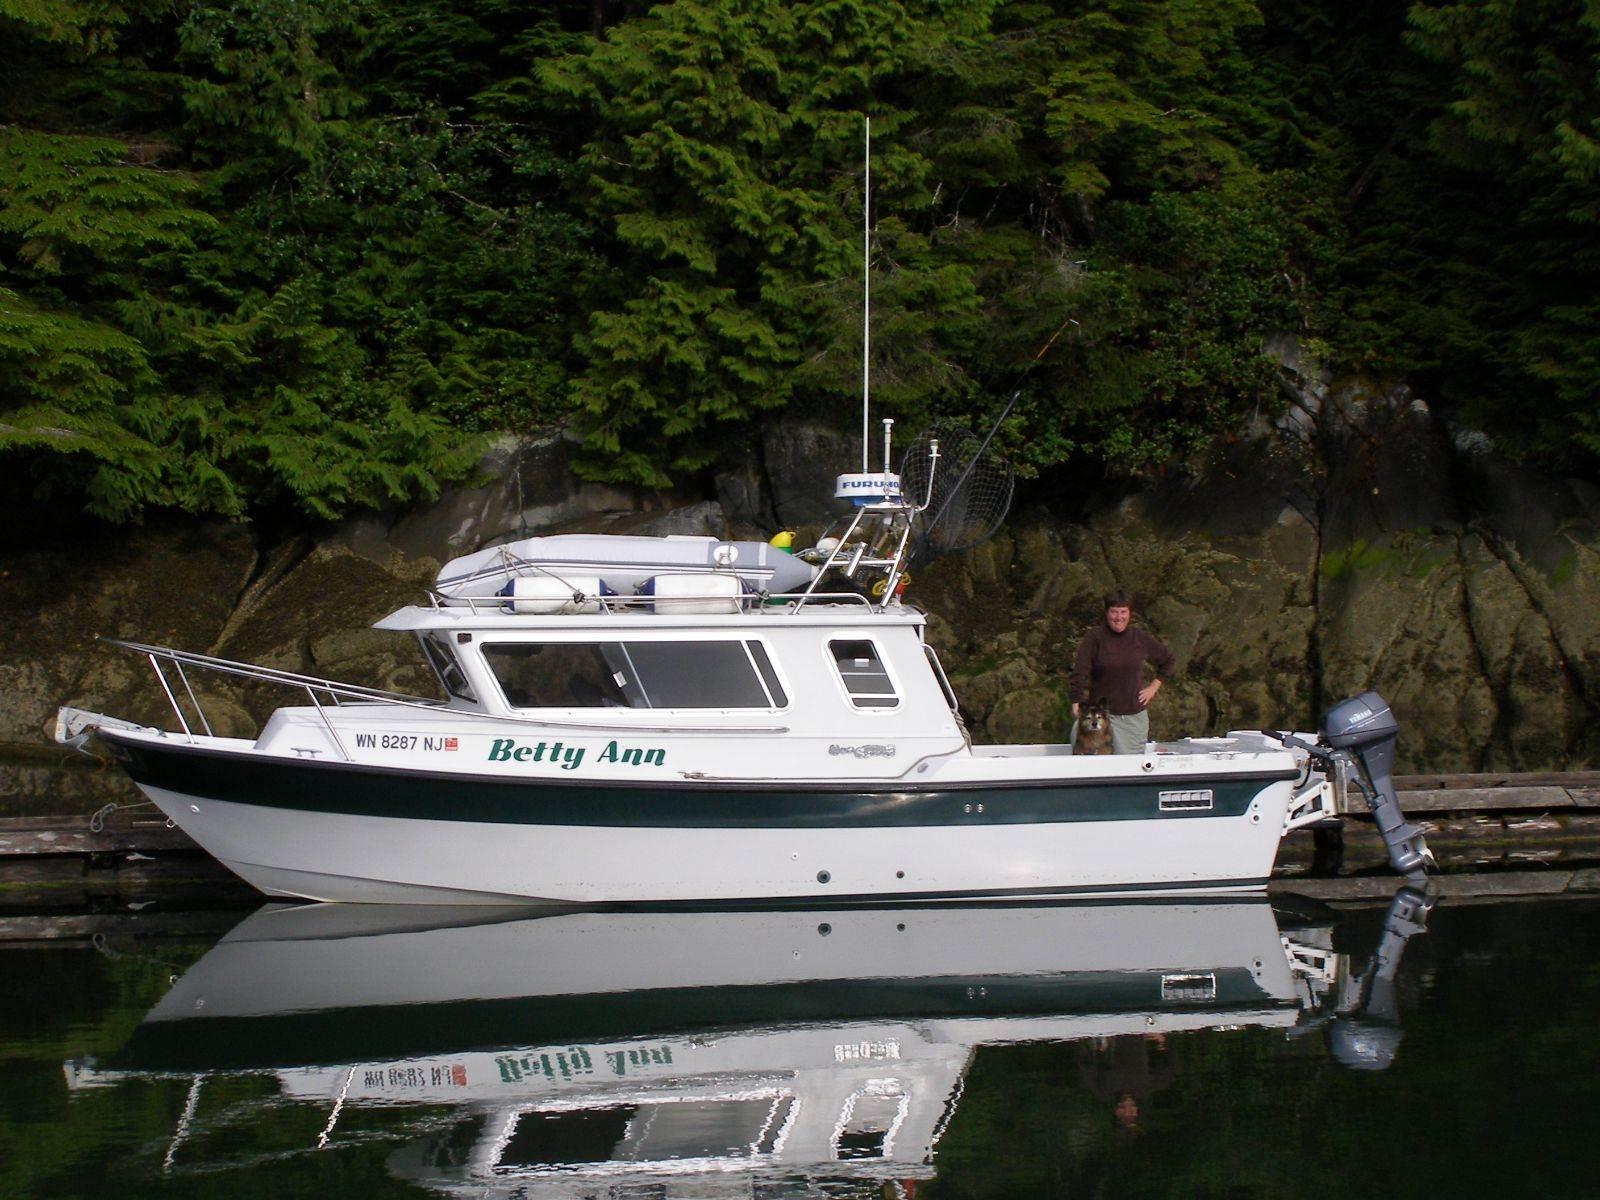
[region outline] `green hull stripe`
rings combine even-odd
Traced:
[[[852,908],[867,905],[911,905],[945,901],[964,903],[977,901],[1013,904],[1074,902],[1089,903],[1171,903],[1171,895],[1182,895],[1186,903],[1205,903],[1211,901],[1239,902],[1237,892],[1266,889],[1270,877],[1256,878],[1205,878],[1157,881],[1132,881],[1110,884],[1077,884],[1052,887],[1034,886],[1000,888],[881,893],[850,893],[824,899],[815,894],[763,896],[756,901],[761,909],[815,909]],[[631,901],[584,903],[585,909],[628,911],[742,911],[750,909],[753,899],[736,897],[722,900],[697,899],[681,901]],[[1226,897],[1202,895],[1198,892],[1227,893]]]
[[[416,1058],[465,1050],[613,1041],[649,1034],[654,1040],[717,1029],[724,1035],[742,1029],[842,1021],[905,1021],[973,1017],[1029,1017],[1201,1011],[1222,1022],[1231,1013],[1285,1005],[1267,994],[1242,966],[1214,969],[1215,993],[1201,998],[1163,993],[1161,971],[1087,972],[1021,978],[1013,976],[852,980],[669,989],[599,994],[348,1008],[296,1013],[143,1023],[109,1065],[132,1070],[232,1070]]]
[[[1201,820],[1242,816],[1265,785],[1293,774],[964,788],[876,790],[821,785],[803,790],[790,785],[771,788],[700,783],[626,784],[425,772],[310,760],[288,760],[187,746],[154,746],[101,732],[136,782],[199,798],[288,810],[405,819],[528,825],[673,828],[862,828],[1044,824],[1134,820]],[[1159,792],[1199,787],[1213,791],[1212,810],[1161,812]]]

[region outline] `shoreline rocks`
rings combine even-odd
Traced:
[[[916,564],[907,600],[930,610],[929,639],[940,653],[978,741],[1064,741],[1070,721],[1065,684],[1080,633],[1099,619],[1100,596],[1114,584],[1134,593],[1137,618],[1173,648],[1181,670],[1151,711],[1156,737],[1266,726],[1312,728],[1321,707],[1370,687],[1386,694],[1402,723],[1399,770],[1583,769],[1600,759],[1600,489],[1539,475],[1495,457],[1480,439],[1450,431],[1404,389],[1387,396],[1321,394],[1294,409],[1295,421],[1226,447],[1200,470],[1090,508],[1077,521],[1040,507],[1015,514],[995,538],[957,556]],[[170,523],[103,532],[74,545],[13,554],[0,577],[0,602],[14,619],[0,634],[0,753],[46,747],[56,707],[65,703],[171,725],[171,714],[143,659],[94,643],[96,634],[196,650],[379,687],[432,693],[434,681],[409,640],[367,628],[392,608],[419,601],[442,561],[513,533],[579,530],[765,537],[777,521],[819,532],[827,514],[817,481],[860,458],[851,439],[803,422],[769,427],[751,463],[718,476],[710,497],[650,495],[574,482],[567,467],[571,446],[558,436],[494,446],[480,482],[415,513],[362,517],[266,546],[248,526]],[[242,733],[289,694],[207,682],[208,710],[228,733]]]

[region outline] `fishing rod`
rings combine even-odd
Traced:
[[[1025,368],[1018,385],[1008,400],[1002,411],[968,461],[962,473],[953,486],[948,489],[939,508],[922,533],[918,545],[927,545],[933,531],[969,477],[976,464],[990,444],[1022,393],[1025,381],[1032,369],[1041,361],[1068,326],[1078,324],[1077,320],[1068,317],[1039,349]]]

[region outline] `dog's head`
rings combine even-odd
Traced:
[[[1081,706],[1078,722],[1079,733],[1099,733],[1108,730],[1110,726],[1109,712],[1104,703],[1092,703]]]

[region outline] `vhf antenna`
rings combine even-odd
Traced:
[[[863,338],[862,377],[862,474],[870,472],[869,452],[870,324],[870,190],[871,122],[869,115],[864,116],[865,127],[863,229]]]

